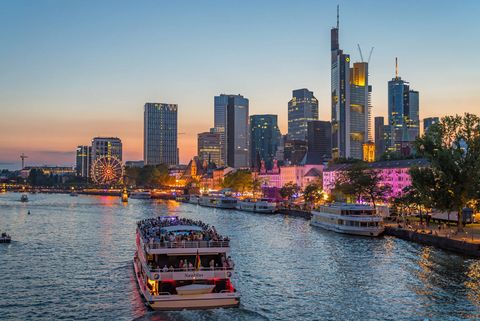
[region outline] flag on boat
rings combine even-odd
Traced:
[[[195,268],[197,271],[200,270],[201,266],[201,261],[198,250],[197,248],[197,252],[195,262]]]

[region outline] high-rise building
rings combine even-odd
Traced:
[[[271,169],[273,166],[273,162],[276,156],[277,149],[280,143],[281,135],[277,122],[277,115],[252,115],[250,118],[250,163],[252,168],[260,169],[260,165],[262,160],[265,162],[265,166],[267,170]]]
[[[350,56],[341,50],[339,44],[339,15],[337,6],[337,26],[331,29],[331,76],[332,148],[332,154],[333,158],[351,158],[362,159],[362,155],[363,151],[362,147],[371,137],[370,115],[371,111],[370,97],[372,88],[368,83],[368,62],[354,63],[353,68],[350,68]]]
[[[228,95],[222,94],[214,97],[214,130],[220,133],[221,147],[221,165],[225,165],[236,168],[248,167],[250,162],[249,155],[249,100],[241,95]]]
[[[288,165],[297,165],[304,164],[306,160],[307,148],[307,142],[303,140],[286,140],[284,143],[284,163]]]
[[[92,152],[92,147],[90,146],[82,145],[77,147],[76,152],[76,165],[75,167],[77,176],[88,178],[90,175],[90,171]]]
[[[116,137],[96,137],[92,139],[92,149],[91,154],[92,156],[91,161],[93,162],[98,158],[104,156],[113,156],[117,158],[121,161],[122,159],[122,143],[120,139]]]
[[[178,164],[177,133],[177,112],[178,108],[177,104],[151,103],[146,103],[144,106],[144,159],[145,165],[157,165],[159,164],[174,165]]]
[[[331,159],[331,150],[332,152],[331,143],[332,136],[331,133],[331,123],[327,121],[314,120],[307,123],[307,164],[320,164],[327,160]]]
[[[311,120],[318,120],[318,100],[314,96],[312,92],[305,88],[303,89],[293,90],[292,99],[288,103],[288,134],[289,140],[302,140],[306,141],[307,133],[307,122]]]
[[[206,161],[209,163],[215,163],[218,167],[221,163],[221,150],[220,145],[221,147],[220,133],[216,132],[213,128],[208,132],[198,133],[197,155],[202,162]]]
[[[374,121],[375,133],[375,160],[379,160],[381,156],[385,153],[385,124],[384,117],[375,117]]]
[[[388,106],[390,133],[391,140],[387,142],[387,150],[391,152],[395,152],[409,155],[413,150],[413,143],[419,135],[419,95],[418,91],[410,90],[410,84],[406,81],[401,79],[398,75],[398,65],[396,59],[395,78],[388,82]]]
[[[439,117],[431,117],[427,118],[424,118],[423,121],[423,132],[426,133],[431,125],[432,125],[439,122],[440,121]]]

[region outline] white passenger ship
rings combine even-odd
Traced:
[[[199,198],[201,198],[197,195],[190,195],[189,198],[188,202],[191,204],[193,204],[198,205],[199,203]]]
[[[151,199],[151,192],[149,191],[144,191],[140,190],[138,191],[133,191],[131,192],[129,197],[132,199]]]
[[[317,209],[312,211],[312,216],[310,224],[314,226],[318,226],[328,230],[340,233],[367,236],[378,236],[384,232],[383,216],[377,215],[375,208],[367,205],[349,204],[334,204],[327,206],[321,206]]]
[[[276,212],[277,210],[277,203],[265,198],[263,199],[248,199],[248,198],[241,201],[238,201],[237,205],[237,209],[242,211],[246,211],[258,213],[269,213],[271,214]]]
[[[137,281],[141,293],[150,307],[157,310],[198,309],[204,309],[222,307],[235,307],[239,305],[240,297],[234,288],[230,280],[234,265],[229,256],[229,240],[218,235],[214,227],[210,227],[200,221],[196,221],[170,216],[142,220],[137,223],[136,245],[137,249],[134,258],[134,268]]]
[[[235,209],[238,201],[236,198],[227,196],[218,195],[210,195],[208,196],[200,196],[198,204],[201,206],[212,207],[224,209]]]

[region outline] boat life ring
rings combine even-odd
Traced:
[[[229,279],[232,275],[232,273],[231,272],[227,272],[227,277],[229,277]]]
[[[157,280],[159,279],[159,274],[158,273],[154,273],[154,279]]]

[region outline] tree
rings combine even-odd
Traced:
[[[318,202],[322,197],[322,184],[318,181],[314,181],[307,185],[304,189],[303,194],[305,201],[311,204],[314,204]]]
[[[445,117],[438,123],[431,126],[426,134],[416,140],[415,147],[418,154],[430,161],[430,166],[425,168],[415,168],[410,171],[413,185],[430,207],[449,212],[454,211],[458,213],[457,227],[461,231],[463,219],[462,211],[469,203],[479,198],[480,194],[480,118],[475,115],[466,113],[463,117],[458,115]]]
[[[291,202],[292,197],[300,192],[301,188],[296,184],[292,182],[288,182],[281,188],[279,192],[281,197],[285,199],[286,198],[288,198]]]
[[[364,200],[371,202],[375,208],[376,204],[379,200],[386,200],[386,197],[391,193],[391,186],[389,185],[382,184],[382,178],[380,173],[374,169],[369,169],[364,162],[360,162],[353,164],[345,171],[340,174],[336,182],[334,189],[335,192],[340,193],[347,196],[354,197],[357,202]]]
[[[221,185],[225,188],[229,188],[236,192],[244,193],[247,191],[252,191],[252,185],[253,181],[251,172],[247,170],[238,170],[234,172],[227,175],[224,179]]]

